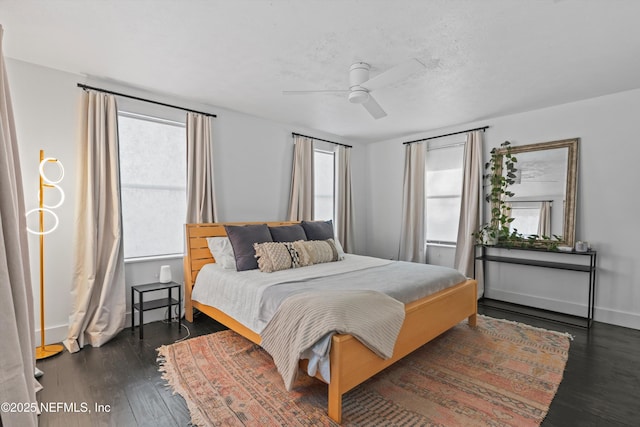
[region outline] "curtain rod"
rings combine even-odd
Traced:
[[[326,142],[337,145],[342,146],[349,148],[354,148],[350,145],[344,144],[331,141],[323,139],[317,138],[310,136],[292,132],[292,136],[300,136],[309,138],[314,139],[320,141]]]
[[[84,90],[93,90],[105,93],[123,97],[140,101],[154,104],[186,111],[201,114],[207,116],[214,117],[218,117],[214,114],[208,113],[186,108],[166,103],[151,100],[143,98],[125,94],[103,89],[89,86],[79,83],[76,85]]]
[[[442,135],[425,138],[411,141],[407,142],[402,143],[404,144],[410,144],[418,142],[445,137],[474,131],[479,130],[485,131],[485,130],[489,128],[489,126],[486,126],[482,127],[455,132]]]

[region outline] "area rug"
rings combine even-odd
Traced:
[[[538,426],[544,418],[560,383],[568,356],[570,335],[479,315],[477,328],[471,328],[463,322],[346,394],[343,398],[343,426]],[[332,426],[337,425],[326,415],[327,399],[327,385],[301,373],[293,391],[287,392],[270,356],[259,347],[232,331],[223,331],[158,348],[160,368],[170,387],[184,398],[190,411],[193,423],[199,426]]]

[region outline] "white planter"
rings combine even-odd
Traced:
[[[486,230],[483,233],[483,241],[485,245],[492,246],[496,245],[498,242],[498,238],[497,236],[493,237],[492,238]]]

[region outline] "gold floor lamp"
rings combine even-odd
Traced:
[[[44,158],[44,150],[40,150],[39,177],[39,192],[38,197],[39,203],[39,207],[31,210],[26,213],[27,216],[34,212],[39,212],[39,230],[35,231],[27,227],[28,231],[33,234],[39,235],[40,249],[40,333],[41,339],[40,346],[36,348],[36,359],[38,360],[58,354],[63,350],[63,346],[59,344],[45,345],[45,321],[44,308],[45,304],[44,295],[44,236],[52,232],[57,228],[59,221],[58,217],[53,210],[61,206],[64,201],[64,193],[61,187],[57,185],[64,177],[64,169],[62,164],[57,158]],[[54,205],[46,205],[44,201],[44,190],[47,188],[54,188],[58,190],[59,194],[59,201]],[[59,175],[57,179],[53,180],[49,179],[45,172],[45,166],[49,163],[53,163],[57,165],[59,170]],[[54,225],[49,229],[45,231],[44,217],[46,212],[54,218]]]

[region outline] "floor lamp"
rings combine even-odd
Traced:
[[[40,249],[40,329],[41,341],[40,346],[36,348],[36,359],[38,360],[58,354],[63,350],[63,346],[59,344],[45,345],[45,341],[44,290],[44,236],[52,232],[57,228],[59,222],[57,214],[52,210],[64,204],[64,192],[57,184],[61,182],[64,177],[64,169],[62,164],[57,158],[44,158],[44,150],[40,150],[39,179],[39,193],[38,195],[39,207],[31,210],[26,214],[27,216],[37,211],[39,215],[39,230],[35,231],[27,227],[28,231],[33,234],[39,235]],[[53,205],[46,205],[44,201],[44,190],[48,188],[54,188],[58,190],[59,194],[59,200],[57,204]],[[57,165],[59,170],[59,175],[57,179],[53,180],[49,179],[45,172],[45,167],[48,163],[53,163]],[[45,231],[44,217],[46,212],[54,218],[54,225],[49,229]]]

